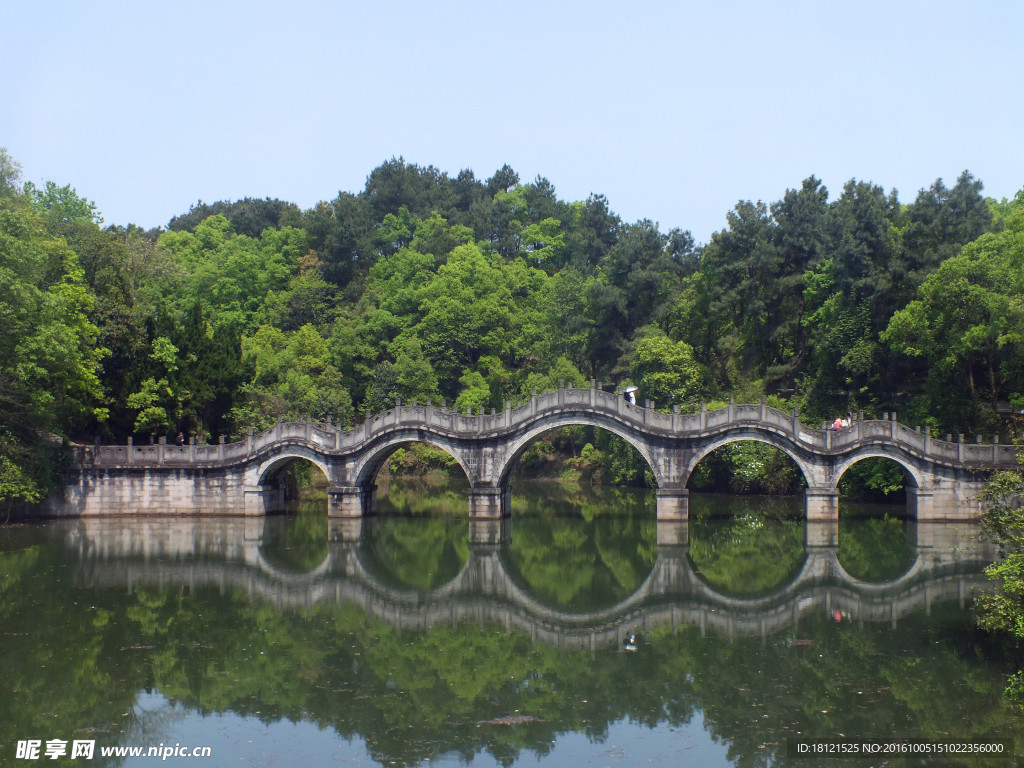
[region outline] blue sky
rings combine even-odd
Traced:
[[[773,201],[814,173],[836,197],[850,178],[873,181],[908,202],[940,176],[951,186],[964,169],[982,180],[990,197],[1012,197],[1024,184],[1024,3],[1012,2],[581,2],[275,2],[8,2],[0,83],[0,142],[22,166],[25,180],[69,184],[97,204],[108,224],[162,225],[197,201],[272,196],[309,207],[342,191],[359,192],[372,168],[395,155],[454,174],[468,167],[482,180],[508,162],[526,182],[545,175],[563,200],[601,193],[627,222],[645,218],[691,231],[701,243],[725,225],[726,213],[741,199]]]

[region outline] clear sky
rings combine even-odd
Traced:
[[[1024,4],[1020,0],[751,2],[541,1],[403,2],[224,1],[6,1],[0,52],[0,143],[23,168],[24,180],[70,184],[98,206],[107,224],[163,225],[197,201],[273,196],[307,207],[345,191],[359,192],[372,168],[395,156],[454,175],[468,167],[482,180],[508,162],[525,182],[544,175],[566,201],[601,192],[623,220],[653,219],[662,227],[690,229],[700,243],[725,226],[725,215],[740,199],[774,201],[813,173],[824,181],[834,199],[850,178],[873,181],[908,202],[939,177],[951,186],[964,169],[983,181],[990,197],[1012,197],[1024,184]]]

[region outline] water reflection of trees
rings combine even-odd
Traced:
[[[690,498],[690,559],[696,569],[709,584],[729,594],[747,596],[767,593],[782,587],[797,575],[805,558],[806,525],[802,501],[794,498],[729,498],[695,495]]]
[[[231,712],[267,723],[301,719],[365,743],[380,764],[415,765],[456,753],[467,760],[485,752],[506,765],[525,752],[542,756],[563,733],[582,733],[599,739],[619,720],[676,728],[700,717],[711,736],[728,745],[736,765],[787,765],[786,737],[842,733],[971,738],[1024,736],[1002,703],[1003,671],[992,648],[971,629],[970,619],[954,605],[929,603],[930,618],[906,616],[896,625],[835,621],[829,611],[794,614],[784,628],[766,635],[738,636],[673,622],[645,628],[635,654],[607,646],[584,649],[535,642],[530,633],[476,620],[438,623],[421,632],[380,619],[359,603],[299,599],[292,608],[263,599],[250,563],[236,583],[217,570],[203,583],[199,556],[165,553],[182,577],[144,580],[142,567],[125,583],[103,586],[97,569],[81,565],[92,556],[116,570],[117,557],[91,555],[79,538],[75,547],[54,546],[41,529],[26,529],[2,542],[0,573],[0,736],[9,745],[36,732],[42,717],[54,734],[95,733],[98,745],[121,743],[123,722],[139,690],[154,690],[201,713]],[[608,588],[634,591],[659,553],[652,517],[640,501],[615,514],[595,511],[590,522],[561,512],[514,521],[504,557],[520,557],[518,569],[550,558],[564,563],[535,577],[565,581],[580,561],[566,558],[581,548],[599,563]],[[464,563],[470,546],[466,518],[392,516],[371,521],[359,545],[380,553],[375,562],[395,580],[425,591],[436,586],[453,550]],[[740,529],[734,549],[717,529],[703,540],[695,518],[689,547],[706,547],[722,574],[744,574],[738,562],[754,534]],[[161,560],[156,549],[132,548],[126,564]],[[513,713],[538,719],[512,727],[486,723]],[[775,552],[790,552],[792,534],[781,533]],[[575,599],[602,601],[581,586]],[[309,595],[331,582],[312,580]]]
[[[505,560],[515,578],[528,592],[547,605],[583,612],[613,605],[636,591],[648,575],[657,556],[654,499],[650,493],[631,489],[612,489],[600,493],[554,485],[545,489],[529,488],[522,490],[513,497],[513,518],[528,518],[529,525],[514,525]]]
[[[737,765],[788,765],[785,740],[788,736],[852,733],[940,738],[952,732],[962,739],[1012,736],[1016,727],[1002,704],[1000,673],[959,613],[933,605],[933,620],[859,626],[821,614],[804,618],[796,628],[768,637],[727,638],[692,627],[660,627],[643,634],[636,654],[611,648],[577,651],[534,643],[527,634],[471,622],[411,633],[370,617],[356,605],[316,604],[301,610],[277,610],[239,590],[138,587],[130,592],[73,584],[61,552],[23,549],[2,556],[6,576],[0,614],[5,627],[20,627],[0,640],[2,736],[8,743],[36,731],[43,712],[54,734],[95,733],[100,744],[118,743],[123,715],[139,690],[153,689],[202,713],[231,712],[270,723],[286,719],[311,721],[348,739],[362,739],[380,764],[416,765],[443,755],[487,753],[506,764],[524,752],[545,755],[561,734],[576,732],[600,739],[613,723],[626,719],[651,726],[681,726],[700,716],[713,738],[727,743]],[[538,719],[513,727],[491,726],[486,721],[517,713]]]
[[[266,518],[264,523],[262,552],[269,562],[281,571],[298,572],[310,571],[322,563],[328,556],[328,523],[325,501],[319,499],[311,501],[289,503],[289,514]]]
[[[905,507],[897,505],[881,506],[843,502],[838,529],[838,561],[852,577],[875,582],[885,582],[898,578],[912,566],[917,556],[915,524],[905,516]]]
[[[426,591],[440,586],[454,579],[469,557],[468,519],[445,517],[422,519],[391,517],[371,521],[372,533],[367,537],[366,548],[371,552],[372,572],[389,585]]]

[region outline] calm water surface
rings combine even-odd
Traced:
[[[973,624],[971,597],[988,584],[981,571],[992,555],[970,525],[914,525],[884,507],[843,506],[838,527],[805,524],[801,501],[692,497],[689,525],[656,524],[653,494],[618,490],[586,492],[545,485],[514,494],[512,519],[492,525],[468,522],[463,488],[393,484],[381,495],[381,515],[363,522],[328,522],[323,504],[312,504],[289,517],[100,519],[0,528],[0,765],[17,765],[16,744],[28,739],[94,740],[93,760],[46,760],[55,765],[153,765],[154,758],[102,757],[99,749],[112,746],[210,746],[209,766],[361,765],[438,766],[829,765],[787,756],[787,738],[1013,738],[1022,750],[1024,730],[1000,697],[1016,658]],[[1014,765],[1014,760],[974,760],[964,765]]]

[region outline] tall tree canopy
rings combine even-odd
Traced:
[[[104,227],[96,205],[69,186],[21,184],[21,168],[0,149],[0,456],[4,460],[0,497],[30,497],[45,486],[45,447],[59,437],[118,440],[186,432],[190,438],[238,437],[279,417],[354,420],[401,400],[443,400],[462,409],[495,408],[560,382],[634,383],[661,407],[697,408],[708,399],[775,397],[780,407],[796,407],[813,420],[849,410],[890,411],[946,431],[994,431],[1004,424],[1007,401],[1022,409],[1021,198],[997,203],[981,197],[981,183],[965,172],[951,188],[938,180],[907,205],[875,184],[851,180],[834,199],[813,175],[774,202],[741,201],[726,215],[726,226],[702,246],[680,229],[664,233],[652,220],[621,221],[602,194],[565,202],[544,176],[527,183],[507,164],[482,181],[469,169],[455,175],[393,157],[368,173],[364,188],[303,209],[273,198],[197,203],[162,230],[144,231],[130,224]],[[617,447],[594,443],[592,451],[617,457]]]

